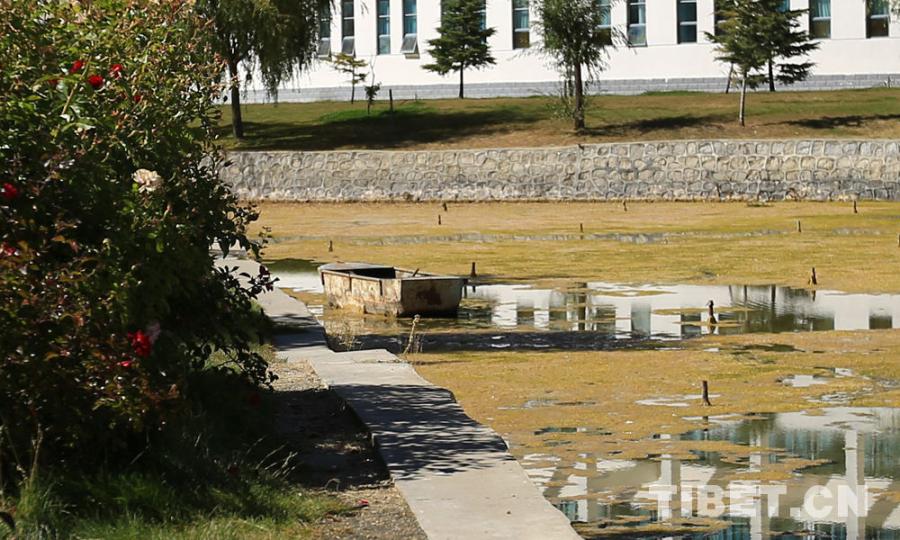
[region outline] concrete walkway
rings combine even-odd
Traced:
[[[435,386],[419,376],[411,366],[384,349],[336,353],[327,348],[323,329],[302,303],[277,289],[263,295],[258,302],[280,329],[274,341],[279,353],[290,361],[308,361],[324,382],[348,404],[367,427],[398,488],[430,539],[579,539],[564,515],[553,507],[537,490],[518,463],[508,452],[504,441],[492,430],[469,418],[449,391]],[[258,265],[251,261],[226,260],[219,264],[238,267],[251,275],[258,274]]]

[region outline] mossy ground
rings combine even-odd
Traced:
[[[772,203],[764,206],[741,203],[668,203],[628,202],[626,211],[622,203],[450,203],[446,212],[439,204],[262,204],[260,226],[272,227],[273,241],[264,252],[267,259],[304,258],[322,262],[359,260],[468,276],[473,261],[480,277],[506,282],[523,281],[546,286],[575,281],[598,281],[622,283],[767,284],[806,287],[812,267],[816,267],[820,288],[850,292],[900,292],[900,203],[861,202],[855,214],[852,203]],[[581,226],[587,238],[581,240]]]
[[[852,292],[900,293],[900,204],[861,202],[855,214],[852,203],[628,203],[626,211],[621,203],[514,203],[450,204],[447,211],[438,204],[263,204],[261,225],[271,227],[274,241],[266,250],[266,259],[360,260],[465,275],[475,261],[481,279],[502,282],[523,282],[567,288],[582,282],[781,285],[807,287],[811,267],[816,266],[820,288]],[[682,342],[668,349],[600,351],[484,352],[426,353],[409,356],[425,379],[452,390],[469,415],[499,431],[511,444],[515,456],[550,453],[573,465],[586,453],[625,459],[664,454],[693,459],[690,449],[716,450],[728,459],[746,459],[750,448],[722,441],[686,442],[648,438],[658,434],[676,434],[698,428],[696,417],[821,409],[829,405],[828,397],[853,406],[900,406],[900,330],[707,336]],[[815,463],[805,460],[784,460],[755,474],[759,480],[779,480]],[[796,374],[821,376],[827,383],[796,389],[783,380]],[[704,407],[699,400],[701,380],[709,381],[713,405]],[[548,433],[545,428],[588,428],[582,433]],[[586,234],[621,235],[602,239],[581,239],[580,224]],[[851,368],[853,376],[837,377],[832,368]],[[686,406],[637,403],[649,399]],[[574,466],[566,473],[580,474]]]

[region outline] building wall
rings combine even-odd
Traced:
[[[697,0],[698,20],[698,43],[677,44],[676,0],[646,0],[648,46],[644,47],[620,47],[611,54],[608,69],[601,75],[596,92],[632,93],[648,90],[724,88],[728,66],[716,61],[712,45],[706,40],[704,32],[712,32],[714,24],[714,0]],[[900,81],[900,21],[895,18],[890,23],[890,37],[866,39],[866,0],[831,0],[832,38],[820,40],[821,48],[810,56],[816,64],[813,78],[799,88],[867,87],[885,84],[890,76]],[[375,80],[383,84],[383,98],[390,87],[399,98],[452,96],[458,77],[454,74],[442,77],[421,68],[432,60],[427,53],[427,41],[436,37],[440,18],[440,0],[418,0],[418,58],[399,53],[402,40],[402,0],[391,0],[391,54],[377,55],[376,0],[355,0],[356,57],[369,61]],[[487,25],[497,30],[489,42],[497,64],[486,69],[466,72],[466,81],[474,88],[473,96],[538,94],[553,92],[559,78],[550,60],[538,51],[539,34],[534,27],[531,32],[532,48],[513,50],[512,45],[512,0],[487,0]],[[281,101],[298,101],[322,99],[342,99],[349,96],[347,78],[320,60],[310,71],[286,83],[278,94]],[[626,0],[613,0],[612,15],[613,25],[623,33],[626,28]],[[335,1],[336,10],[332,20],[332,51],[339,52],[341,43],[340,0]],[[259,87],[251,87],[248,97],[251,102],[267,99]],[[791,0],[792,9],[808,9],[810,0]],[[532,1],[530,19],[533,24],[537,19]],[[808,18],[803,16],[803,26],[808,28]]]
[[[708,140],[580,145],[570,147],[420,151],[234,152],[227,157],[232,164],[221,171],[222,177],[242,198],[297,201],[390,201],[419,200],[430,201],[659,199],[664,200],[778,200],[789,198],[812,200],[871,199],[900,201],[900,141],[818,140],[757,141]]]

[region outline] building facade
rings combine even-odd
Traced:
[[[390,88],[397,99],[455,97],[457,80],[455,73],[444,77],[421,68],[430,61],[428,41],[436,37],[441,15],[441,0],[335,0],[332,13],[322,15],[320,25],[319,60],[309,71],[286,83],[278,94],[279,101],[306,101],[349,98],[349,82],[327,62],[328,55],[344,51],[368,62],[371,80],[382,83],[382,99]],[[593,92],[634,93],[664,90],[724,90],[730,67],[718,61],[705,32],[715,32],[715,0],[597,0],[612,33],[627,38],[627,45],[620,45],[611,52],[607,70],[601,74]],[[791,9],[806,10],[801,23],[821,44],[810,57],[815,64],[812,77],[795,88],[818,89],[882,86],[900,84],[900,21],[888,10],[888,0],[784,0]],[[539,50],[541,36],[534,24],[537,16],[533,0],[485,0],[484,23],[496,31],[488,40],[497,65],[466,72],[468,97],[537,95],[557,91],[559,77],[551,60]],[[256,87],[249,92],[250,101],[265,101],[265,93]]]

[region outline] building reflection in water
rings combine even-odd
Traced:
[[[528,470],[532,477],[544,492],[571,520],[590,523],[625,517],[644,517],[643,524],[693,516],[720,518],[731,522],[729,529],[695,538],[724,539],[803,538],[889,539],[900,538],[900,501],[885,494],[900,492],[900,409],[831,408],[820,415],[789,413],[762,416],[758,419],[718,425],[679,437],[681,441],[725,440],[757,448],[744,460],[724,459],[715,452],[695,452],[697,459],[683,461],[667,453],[650,460],[603,460],[583,453],[573,467],[578,472],[572,475],[561,460],[550,461],[554,466]],[[785,481],[738,480],[740,474],[764,471],[787,456],[823,460],[823,464],[804,469]],[[630,500],[609,503],[594,494],[631,493]],[[548,462],[548,456],[526,456],[523,462],[527,469],[529,461]]]
[[[498,329],[570,332],[593,332],[609,338],[652,337],[672,339],[710,333],[724,334],[824,330],[855,330],[900,328],[900,295],[845,294],[833,291],[798,289],[772,286],[624,285],[596,282],[574,282],[564,289],[540,289],[521,284],[513,285],[496,284],[468,287],[458,321],[475,322]],[[321,282],[314,269],[303,271],[272,265],[280,286],[310,292],[321,292]],[[713,300],[719,325],[708,325],[707,303]],[[321,312],[322,306],[309,306],[316,312]],[[487,305],[472,305],[473,300]]]
[[[576,292],[532,288],[522,285],[489,285],[476,287],[468,296],[488,301],[492,304],[491,323],[498,327],[600,332],[615,337],[686,337],[707,333],[732,334],[736,333],[900,328],[900,295],[845,294],[832,291],[817,291],[770,286],[694,286],[690,285],[629,287],[602,283],[578,283]],[[715,303],[719,325],[709,325],[705,306],[710,299]],[[530,313],[530,317],[519,317],[519,313]]]

